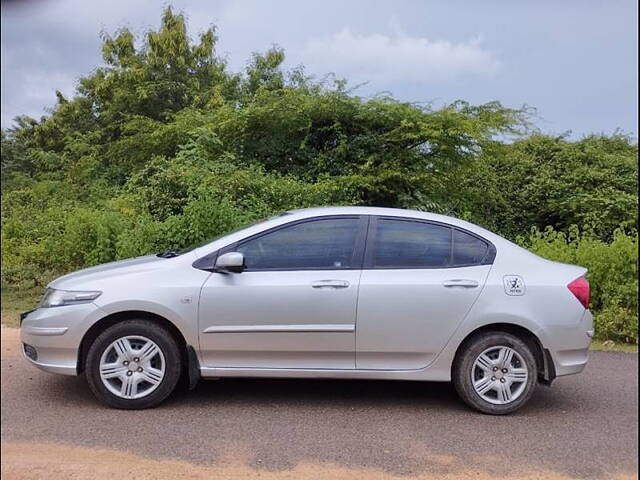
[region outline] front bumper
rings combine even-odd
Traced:
[[[79,346],[88,328],[104,313],[93,303],[36,309],[21,315],[20,335],[23,354],[28,361],[37,367],[48,372],[67,375],[77,375],[77,365]]]

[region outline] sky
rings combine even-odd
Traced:
[[[367,97],[386,92],[401,100],[432,103],[435,107],[460,99],[477,104],[497,100],[510,107],[534,106],[533,124],[543,132],[580,138],[591,133],[611,133],[617,130],[638,138],[638,5],[636,0],[526,0],[440,1],[418,0],[344,0],[288,1],[230,0],[193,1],[113,0],[106,2],[70,0],[1,0],[1,126],[8,129],[16,115],[40,117],[56,102],[55,89],[71,97],[78,79],[101,65],[100,32],[115,33],[121,26],[141,35],[150,28],[157,28],[163,8],[169,5],[187,17],[191,37],[215,24],[219,37],[218,52],[226,57],[231,71],[242,71],[253,52],[264,51],[275,44],[285,49],[287,70],[304,64],[306,72],[322,79],[328,73],[347,79],[356,95]]]

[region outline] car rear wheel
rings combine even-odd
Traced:
[[[124,409],[140,409],[156,406],[172,393],[180,377],[181,367],[180,350],[173,336],[161,326],[146,320],[128,320],[116,324],[108,328],[97,337],[89,349],[87,356],[86,370],[87,380],[92,391],[98,399],[112,407]]]
[[[468,405],[484,413],[499,415],[511,413],[524,405],[532,395],[537,381],[537,368],[534,356],[529,346],[519,338],[511,334],[503,332],[491,332],[474,337],[463,346],[455,362],[453,372],[453,382],[458,394]]]

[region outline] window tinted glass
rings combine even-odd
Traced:
[[[214,241],[226,236],[236,233],[240,232],[242,230],[247,229],[258,224],[287,215],[291,214],[288,212],[283,212],[283,213],[268,218],[250,222],[235,229],[221,234],[198,243],[197,243],[178,252],[180,255],[184,254],[201,247],[205,246]]]
[[[407,221],[379,219],[374,242],[374,266],[381,267],[431,267],[448,266],[450,257],[451,237],[451,228],[431,224]]]
[[[484,258],[488,248],[487,243],[473,236],[461,231],[455,230],[454,235],[453,264],[456,265],[470,265],[479,264]]]
[[[252,239],[238,246],[237,251],[244,253],[247,269],[262,269],[347,268],[351,266],[359,225],[359,218],[346,218],[344,219],[332,219],[311,221],[283,228],[271,233]]]

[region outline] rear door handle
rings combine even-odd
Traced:
[[[443,282],[443,287],[454,287],[471,288],[475,288],[479,286],[479,282],[474,280],[464,279],[450,279],[452,280],[447,280]]]
[[[346,288],[350,285],[348,281],[340,280],[333,280],[329,279],[327,280],[321,280],[313,282],[311,285],[314,288],[332,288],[336,289],[341,288]]]

